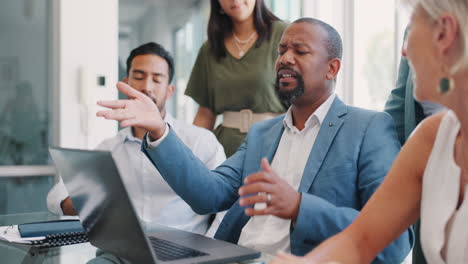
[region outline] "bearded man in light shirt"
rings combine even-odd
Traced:
[[[143,137],[147,131],[143,128],[137,127],[129,127],[122,130],[115,136],[102,142],[96,149],[111,151],[136,210],[145,227],[151,231],[151,223],[161,224],[205,235],[211,223],[210,215],[198,215],[175,193],[160,175],[158,171],[140,150]],[[213,169],[225,160],[225,154],[222,146],[217,140],[213,133],[205,129],[177,120],[168,113],[165,108],[166,102],[172,95],[175,89],[171,82],[174,75],[174,63],[172,57],[161,45],[152,42],[140,46],[132,50],[127,60],[127,76],[123,81],[148,97],[151,102],[157,107],[161,117],[169,124],[174,131],[189,148],[202,162],[205,167]],[[50,211],[57,214],[77,215],[62,181],[59,182],[49,193],[47,203]],[[216,223],[208,234],[214,234],[216,227]],[[177,159],[177,156],[169,157],[165,158]],[[215,223],[221,221],[217,218]]]
[[[273,254],[279,250],[303,255],[331,236],[341,231],[351,223],[382,181],[400,148],[392,118],[388,114],[345,105],[334,93],[336,78],[341,66],[342,48],[341,38],[335,29],[322,21],[310,18],[302,18],[291,24],[284,33],[278,48],[279,54],[276,65],[278,96],[291,105],[286,114],[273,119],[255,124],[250,130],[245,141],[234,155],[217,168],[211,171],[196,158],[177,136],[170,124],[166,124],[149,98],[120,82],[117,88],[129,96],[132,100],[102,101],[97,104],[112,109],[97,112],[98,116],[121,121],[123,126],[135,126],[145,128],[148,132],[143,141],[142,150],[151,160],[171,187],[199,214],[212,213],[229,209],[214,237]],[[410,228],[376,257],[375,263],[400,263],[408,254],[412,246],[413,234]],[[172,160],[166,157],[179,157]]]

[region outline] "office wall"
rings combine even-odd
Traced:
[[[117,128],[116,122],[95,117],[96,108],[95,101],[102,99],[117,99],[117,91],[114,85],[117,81],[118,57],[118,0],[81,0],[79,1],[58,1],[58,8],[58,51],[58,97],[59,141],[57,142],[60,146],[78,148],[94,148],[100,141],[116,134]],[[82,91],[83,82],[87,83],[89,99],[79,99]],[[105,86],[96,86],[96,76],[104,76],[106,80]],[[80,77],[83,70],[87,73],[85,78]]]

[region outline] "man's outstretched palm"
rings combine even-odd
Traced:
[[[131,99],[123,100],[98,101],[97,104],[104,107],[112,109],[110,110],[106,110],[98,111],[96,115],[108,119],[119,121],[121,121],[121,127],[127,127],[132,126],[142,128],[148,131],[153,138],[158,139],[164,134],[166,126],[164,121],[155,103],[146,95],[134,89],[127,84],[120,81],[117,85],[118,90],[127,95]]]

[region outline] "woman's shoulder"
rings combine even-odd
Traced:
[[[272,36],[279,36],[280,38],[286,28],[288,27],[289,23],[285,21],[281,20],[277,20],[272,23]]]
[[[204,56],[208,55],[209,49],[209,43],[207,39],[201,46],[199,50],[199,55],[204,55]]]
[[[197,56],[196,63],[199,64],[201,63],[206,64],[210,64],[215,58],[210,48],[210,44],[207,39],[207,41],[204,42],[199,49]]]
[[[437,136],[440,126],[444,118],[450,118],[450,111],[445,111],[438,113],[424,119],[416,128],[410,138],[410,139],[413,137],[428,144],[433,145]]]
[[[276,46],[280,41],[283,33],[289,24],[286,22],[282,20],[278,20],[273,22],[271,32],[270,43],[274,44],[274,47],[276,51]]]
[[[421,182],[424,172],[425,171],[436,140],[438,130],[446,112],[444,112],[429,117],[422,121],[416,128],[403,146],[395,162],[398,165],[394,165],[400,173],[408,173],[408,175],[414,175],[417,182]]]

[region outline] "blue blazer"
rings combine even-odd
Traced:
[[[386,102],[384,111],[391,115],[393,117],[400,142],[403,145],[409,137],[418,124],[426,117],[422,107],[414,98],[413,91],[414,86],[413,79],[413,73],[406,58],[402,57],[400,61],[398,77],[395,86]]]
[[[361,209],[383,180],[400,148],[392,118],[388,114],[347,106],[337,96],[324,120],[308,159],[299,188],[302,195],[296,226],[290,233],[291,250],[293,254],[304,255],[325,240],[341,231],[355,219]],[[199,214],[209,214],[229,209],[214,237],[237,244],[242,229],[249,219],[244,213],[244,209],[239,204],[238,190],[247,176],[260,170],[261,158],[266,157],[271,162],[274,156],[284,129],[283,122],[284,115],[273,119],[255,124],[250,130],[245,141],[234,155],[213,171],[208,170],[205,166],[178,138],[172,129],[159,146],[150,150],[143,139],[142,149],[171,187]],[[374,263],[400,263],[408,254],[412,246],[413,236],[410,228],[404,233],[378,256]]]

